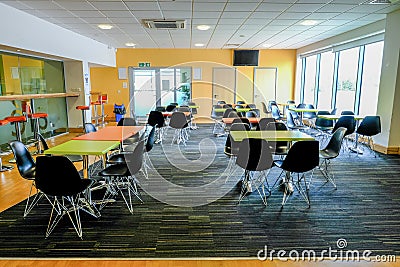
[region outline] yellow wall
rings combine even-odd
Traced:
[[[91,68],[91,90],[97,92],[107,93],[109,98],[109,103],[106,107],[105,111],[108,116],[114,116],[112,109],[114,103],[120,104],[124,103],[128,108],[129,104],[129,80],[118,80],[118,68],[122,67],[126,68],[130,66],[137,67],[139,62],[150,62],[152,67],[189,66],[202,69],[202,80],[198,81],[196,80],[192,81],[192,98],[200,107],[199,112],[199,116],[209,116],[212,103],[211,99],[212,95],[212,71],[213,67],[232,66],[232,50],[208,49],[142,49],[120,48],[117,52],[117,68]],[[293,98],[294,92],[295,73],[296,63],[296,50],[260,50],[259,67],[278,67],[277,92],[277,101],[283,101]],[[253,67],[238,67],[238,76],[237,85],[239,97],[251,102],[252,96]],[[128,83],[128,88],[123,88],[123,82]]]

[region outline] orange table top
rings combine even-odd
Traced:
[[[103,141],[121,141],[126,139],[137,133],[145,127],[141,126],[108,126],[97,131],[86,134],[73,138],[73,140],[82,140]]]
[[[237,118],[223,118],[222,121],[226,124],[232,124],[233,120]],[[255,117],[251,117],[249,118],[248,118],[250,123],[258,123],[260,120],[260,118]]]

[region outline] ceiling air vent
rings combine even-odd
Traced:
[[[167,30],[174,29],[184,29],[186,28],[186,24],[185,20],[144,20],[144,25],[145,23],[146,27],[153,29],[169,29]]]
[[[391,4],[391,1],[387,0],[372,0],[367,3],[369,4]]]

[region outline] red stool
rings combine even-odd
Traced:
[[[2,160],[1,156],[3,156],[4,155],[2,151],[0,151],[0,172],[2,172],[10,170],[14,168],[13,166],[5,165],[2,164]],[[9,124],[9,121],[5,119],[1,120],[0,121],[0,126],[6,125]]]
[[[15,127],[16,135],[16,139],[21,142],[22,142],[21,132],[20,127],[20,123],[25,122],[27,121],[26,117],[22,115],[18,116],[10,116],[5,118],[5,120],[9,121],[10,123],[14,123]]]
[[[76,106],[76,108],[77,110],[81,110],[82,114],[82,122],[83,122],[82,126],[84,129],[85,122],[86,124],[86,120],[85,111],[86,111],[90,109],[90,106],[86,106],[80,105],[82,106]]]

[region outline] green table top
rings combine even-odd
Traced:
[[[246,112],[252,110],[251,108],[236,108],[235,110],[239,112]],[[225,112],[226,108],[215,108],[214,111],[217,112]]]
[[[231,135],[234,141],[241,141],[246,138],[250,138],[263,139],[269,141],[298,141],[315,140],[314,138],[304,133],[297,131],[230,131],[230,135]]]
[[[297,112],[318,112],[318,109],[314,109],[300,108],[291,107],[287,109],[289,109],[289,110]]]
[[[328,120],[337,120],[342,116],[353,116],[355,120],[361,120],[365,117],[364,116],[358,115],[318,115],[319,118],[322,118]]]
[[[44,150],[44,154],[65,155],[103,155],[112,149],[118,147],[120,143],[119,141],[103,141],[81,140],[71,140],[66,142],[59,145],[53,147],[45,151]]]

